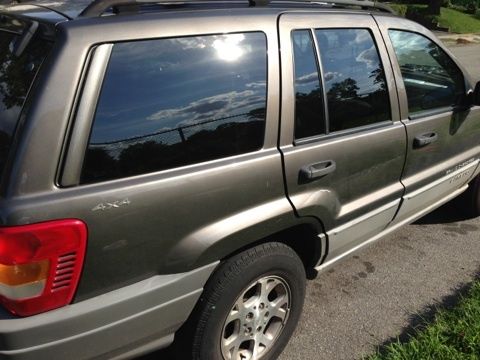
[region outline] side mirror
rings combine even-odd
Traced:
[[[477,83],[473,92],[473,105],[480,105],[480,81]]]
[[[476,85],[474,90],[471,89],[467,90],[465,97],[464,97],[462,102],[459,104],[458,108],[461,109],[466,110],[473,106],[478,105],[480,105],[480,80]]]

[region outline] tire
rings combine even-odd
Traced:
[[[480,216],[480,174],[469,184],[469,188],[464,194],[463,201],[466,206],[467,215],[472,217],[476,217]]]
[[[190,358],[197,360],[272,360],[277,358],[287,344],[299,320],[304,302],[306,277],[303,263],[291,248],[281,243],[272,242],[257,246],[236,255],[222,263],[207,283],[193,315],[194,326],[190,334],[193,338]]]

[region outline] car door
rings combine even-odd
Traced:
[[[408,222],[438,206],[461,193],[477,171],[480,152],[479,140],[480,136],[480,107],[465,106],[466,93],[471,87],[470,82],[461,67],[443,46],[434,39],[431,33],[419,25],[403,19],[380,16],[376,16],[390,54],[398,86],[402,120],[405,124],[408,138],[407,156],[402,181],[407,190],[395,222]]]
[[[284,160],[287,194],[298,216],[314,217],[322,221],[329,241],[328,258],[333,261],[386,227],[397,211],[404,188],[399,181],[405,159],[406,140],[404,126],[400,121],[395,86],[386,51],[376,24],[369,14],[350,14],[310,13],[290,13],[282,15],[279,20],[282,70],[282,98],[280,147]]]

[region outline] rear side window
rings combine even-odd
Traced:
[[[14,19],[10,21],[7,16],[3,16],[0,26],[0,176],[4,169],[14,133],[23,107],[26,101],[27,96],[41,65],[49,53],[53,43],[42,38],[42,33],[37,24],[23,24],[20,20]],[[5,30],[1,29],[5,26]]]
[[[395,30],[389,30],[389,35],[392,42],[401,71],[407,95],[410,114],[433,109],[452,106],[459,103],[465,94],[465,89],[463,73],[449,56],[438,46],[433,42],[422,35],[405,31]]]
[[[153,172],[259,150],[263,146],[266,110],[267,65],[266,36],[259,32],[177,38],[114,44],[97,108],[82,173],[82,184]]]
[[[315,33],[319,47],[322,65],[325,90],[327,96],[329,120],[329,131],[334,132],[391,120],[389,97],[384,72],[374,40],[370,31],[366,29],[318,29]]]

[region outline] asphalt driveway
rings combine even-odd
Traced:
[[[465,219],[460,212],[461,204],[455,202],[440,209],[412,225],[403,228],[353,257],[343,262],[308,285],[308,294],[301,323],[280,360],[317,359],[358,359],[375,351],[376,347],[394,340],[398,336],[405,338],[410,331],[424,319],[431,319],[437,306],[450,306],[456,303],[460,294],[464,293],[472,279],[480,275],[480,219]]]

